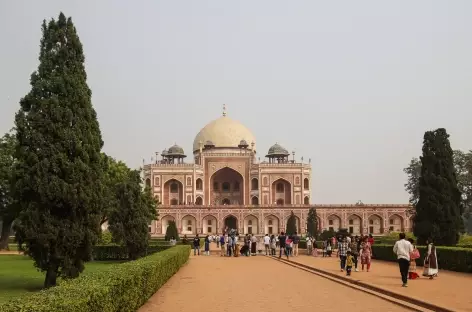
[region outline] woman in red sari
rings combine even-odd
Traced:
[[[413,250],[410,254],[410,255],[409,276],[407,277],[411,280],[413,280],[419,278],[419,276],[416,271],[417,270],[416,265],[416,258],[417,260],[420,256],[419,252],[417,248],[414,243],[414,240],[410,238],[408,240],[413,246]]]

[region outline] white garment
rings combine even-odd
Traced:
[[[269,245],[270,243],[270,237],[268,236],[264,236],[264,243],[265,245]]]
[[[396,254],[398,259],[405,259],[409,261],[410,261],[410,254],[413,250],[413,245],[408,241],[404,239],[401,239],[395,243],[393,250],[395,254]]]

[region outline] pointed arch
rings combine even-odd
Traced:
[[[270,235],[274,234],[275,235],[279,233],[280,231],[280,218],[273,214],[271,214],[264,217],[264,231],[265,233]]]
[[[217,218],[212,214],[206,214],[202,219],[202,233],[205,234],[214,234],[218,233],[219,228]]]
[[[251,204],[254,205],[259,205],[259,198],[257,196],[253,196],[251,199]]]
[[[184,201],[184,187],[183,183],[176,179],[173,178],[168,180],[164,183],[163,189],[164,187],[164,193],[163,202],[165,205],[169,205],[182,204]]]
[[[271,189],[272,196],[273,202],[274,202],[278,205],[288,205],[292,204],[292,184],[287,180],[284,178],[280,177],[278,178],[272,182]]]
[[[201,196],[197,196],[196,201],[195,199],[195,204],[198,205],[203,205],[203,200]]]
[[[388,228],[390,232],[404,232],[405,227],[404,222],[405,222],[403,217],[400,215],[395,213],[389,216],[388,225],[389,228]]]
[[[181,232],[182,234],[191,235],[195,235],[197,232],[197,220],[195,216],[191,214],[186,214],[188,215],[183,216],[181,220],[182,229]]]
[[[214,186],[210,193],[210,197],[209,199],[210,203],[216,202],[218,198],[225,197],[229,200],[232,205],[240,205],[244,204],[245,194],[245,188],[241,187],[241,192],[236,192],[230,187],[236,185],[241,186],[245,185],[244,182],[244,177],[241,173],[234,169],[227,166],[218,170],[211,175],[210,180],[210,185],[217,186],[216,189]]]
[[[373,213],[368,216],[368,230],[369,234],[377,235],[382,234],[383,234],[384,230],[383,224],[384,222],[383,218],[378,214],[374,213]]]
[[[355,213],[351,213],[347,218],[347,225],[346,225],[348,232],[352,234],[357,235],[363,234],[363,220],[361,216],[359,214]]]
[[[258,234],[259,232],[259,220],[255,215],[251,214],[248,215],[243,218],[243,223],[244,233],[247,234]]]
[[[327,229],[330,230],[337,232],[342,226],[341,220],[342,220],[340,216],[334,213],[332,214],[331,214],[326,218],[327,222]]]

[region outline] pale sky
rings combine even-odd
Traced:
[[[271,145],[278,142],[290,151],[295,150],[297,159],[313,160],[313,203],[348,204],[361,200],[365,203],[407,203],[408,195],[404,190],[406,177],[402,170],[412,157],[421,155],[422,138],[425,131],[441,127],[448,129],[454,149],[472,149],[471,133],[472,93],[472,0],[332,1],[242,1],[84,1],[32,1],[0,1],[0,132],[4,133],[12,127],[19,100],[28,92],[30,75],[37,68],[42,19],[57,18],[60,11],[72,17],[84,47],[89,85],[93,93],[93,104],[98,114],[106,153],[135,167],[176,142],[190,155],[194,138],[202,127],[221,115],[223,102],[228,106],[228,116],[246,125],[256,136],[259,156],[264,156]]]

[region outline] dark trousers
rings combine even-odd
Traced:
[[[282,256],[282,255],[283,250],[286,254],[287,251],[285,246],[280,246],[279,258],[283,257]]]
[[[351,275],[352,267],[353,266],[347,266],[346,268],[346,272],[347,276],[350,276]]]
[[[340,255],[339,257],[340,257],[341,262],[340,266],[341,264],[341,269],[344,269],[346,264],[346,260],[347,256]]]
[[[407,284],[409,267],[409,261],[405,259],[402,258],[398,259],[398,260],[401,276],[403,284]]]
[[[358,256],[357,254],[353,254],[353,259],[356,270],[358,266]]]
[[[232,256],[233,248],[231,245],[228,245],[227,248],[227,254],[230,258]]]

